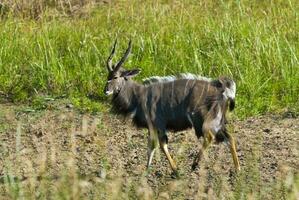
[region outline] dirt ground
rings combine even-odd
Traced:
[[[266,185],[272,186],[281,174],[298,174],[299,165],[298,156],[299,118],[289,113],[282,115],[269,115],[249,118],[245,120],[233,120],[234,133],[237,143],[237,150],[241,165],[241,171],[239,175],[235,174],[233,162],[229,149],[225,144],[212,145],[207,152],[206,156],[201,162],[199,168],[194,171],[191,170],[192,161],[196,153],[201,147],[202,140],[198,140],[191,129],[183,132],[169,133],[169,145],[170,151],[179,166],[179,177],[174,180],[168,163],[163,154],[157,151],[154,158],[151,171],[145,175],[147,144],[147,130],[139,130],[134,128],[129,121],[110,114],[99,114],[93,115],[81,114],[68,105],[63,103],[53,107],[49,106],[45,111],[35,111],[14,106],[10,104],[0,104],[0,172],[1,180],[0,184],[4,184],[3,176],[9,172],[22,181],[27,181],[33,176],[38,178],[46,175],[57,180],[65,170],[74,166],[80,177],[88,182],[92,182],[96,180],[111,180],[119,176],[127,184],[137,183],[148,189],[152,195],[167,199],[171,198],[175,195],[184,199],[193,199],[201,192],[208,196],[212,187],[215,193],[225,190],[229,191],[238,189],[237,185],[243,182],[254,190]],[[178,192],[169,195],[170,190]],[[141,189],[138,193],[145,193]]]

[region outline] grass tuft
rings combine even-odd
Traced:
[[[0,52],[0,87],[1,95],[14,102],[25,102],[41,95],[60,96],[58,95],[74,96],[81,98],[92,96],[105,100],[102,93],[106,76],[106,71],[104,64],[114,39],[119,38],[118,56],[120,56],[130,37],[134,40],[133,53],[127,64],[128,68],[137,66],[142,69],[142,74],[138,79],[153,75],[165,75],[183,72],[189,72],[214,77],[224,74],[231,76],[236,80],[238,88],[237,95],[237,115],[241,117],[261,114],[267,112],[278,112],[289,110],[298,111],[299,73],[299,65],[298,61],[299,51],[298,28],[298,5],[297,1],[274,1],[268,4],[257,1],[229,1],[218,3],[206,0],[199,2],[190,0],[182,2],[148,1],[143,3],[132,1],[121,1],[99,6],[90,10],[93,14],[88,17],[64,18],[43,18],[36,20],[11,16],[0,22],[1,47]]]

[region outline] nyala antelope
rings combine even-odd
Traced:
[[[203,137],[203,146],[194,159],[192,169],[196,168],[204,152],[213,141],[218,142],[224,141],[229,144],[235,167],[237,171],[240,170],[239,162],[236,151],[236,147],[234,139],[228,132],[226,128],[226,111],[234,109],[236,88],[235,82],[225,76],[215,80],[190,74],[182,74],[178,76],[162,77],[154,77],[146,79],[142,85],[130,79],[140,73],[139,69],[126,70],[123,66],[129,55],[131,50],[131,41],[129,42],[128,47],[121,59],[115,64],[111,63],[115,52],[117,41],[115,41],[110,55],[107,60],[107,67],[108,73],[107,82],[104,91],[105,95],[112,95],[112,104],[115,111],[122,115],[132,117],[133,123],[138,127],[147,128],[149,132],[148,139],[148,152],[147,169],[151,164],[158,141],[161,149],[166,156],[174,173],[177,173],[177,167],[169,152],[167,147],[168,139],[166,131],[171,131],[175,132],[187,129],[193,127],[198,138]]]

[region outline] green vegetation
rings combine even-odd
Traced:
[[[120,43],[118,50],[119,56],[127,45],[128,39],[132,38],[134,43],[132,56],[127,63],[128,68],[137,66],[142,69],[142,73],[138,79],[153,75],[164,75],[188,72],[214,77],[225,74],[233,77],[238,84],[237,103],[238,107],[237,112],[238,116],[244,116],[288,109],[298,111],[299,76],[298,1],[291,1],[250,1],[225,1],[215,2],[206,0],[201,2],[193,1],[176,2],[168,1],[147,1],[142,3],[137,1],[126,1],[107,4],[101,4],[96,8],[91,10],[88,16],[82,17],[50,17],[47,11],[39,20],[27,19],[16,17],[8,17],[0,23],[1,50],[0,55],[0,92],[6,97],[15,102],[32,100],[37,95],[45,95],[58,96],[65,95],[80,99],[91,96],[103,99],[102,89],[105,83],[106,69],[104,64],[114,39],[118,36]]]

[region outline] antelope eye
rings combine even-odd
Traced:
[[[119,77],[115,77],[112,79],[117,79]]]

